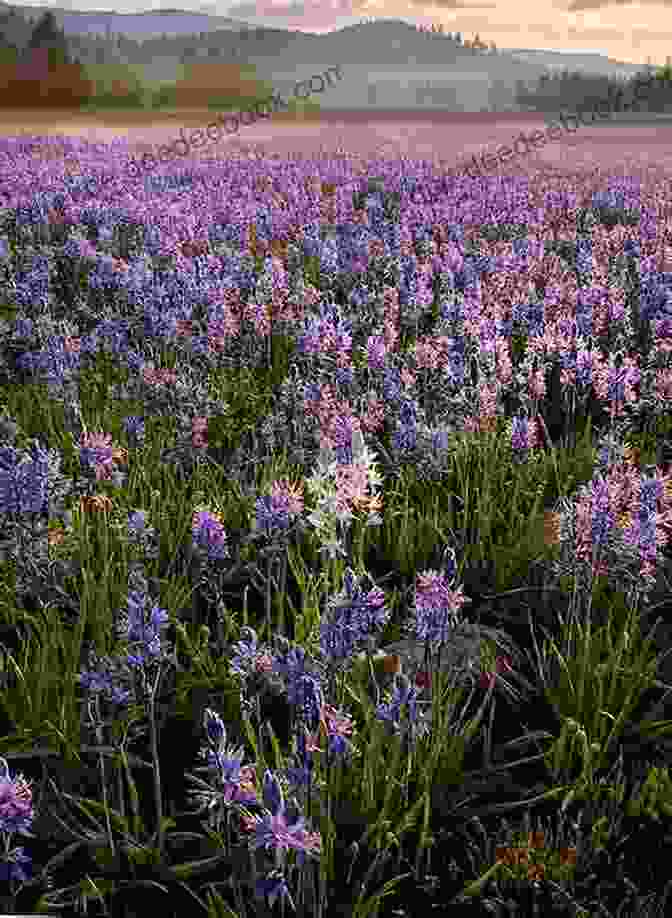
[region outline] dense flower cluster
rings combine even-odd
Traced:
[[[113,176],[95,207],[74,203],[65,192],[16,190],[0,228],[1,292],[12,299],[13,319],[1,323],[0,373],[48,388],[48,406],[16,396],[0,427],[0,511],[2,559],[13,563],[18,604],[37,599],[51,612],[89,608],[64,577],[79,570],[101,652],[77,663],[77,687],[95,731],[122,726],[142,708],[149,719],[159,851],[165,841],[155,703],[162,675],[179,660],[168,649],[171,626],[194,648],[193,636],[179,619],[187,599],[217,607],[219,624],[238,634],[225,660],[240,689],[241,729],[259,726],[262,696],[287,701],[290,742],[277,768],[228,741],[234,729],[209,705],[203,714],[205,779],[195,778],[194,799],[214,830],[228,833],[233,813],[250,851],[273,859],[256,886],[258,896],[290,901],[290,866],[299,884],[334,847],[324,833],[330,782],[348,772],[351,794],[380,764],[367,762],[368,747],[405,749],[407,770],[434,767],[422,752],[433,721],[426,711],[441,669],[480,699],[473,730],[501,692],[516,701],[515,683],[526,686],[515,650],[464,616],[471,597],[457,566],[502,543],[502,530],[513,531],[511,558],[530,562],[523,544],[537,516],[544,548],[556,550],[547,578],[571,572],[587,589],[603,574],[640,592],[652,585],[672,531],[672,485],[661,468],[638,469],[625,442],[642,413],[662,422],[670,392],[669,233],[633,187],[610,189],[605,198],[554,189],[552,177],[456,186],[436,210],[431,230],[399,206],[410,187],[401,174],[352,190],[358,167],[333,157],[311,176],[288,164],[281,195],[270,163],[263,182],[249,165],[236,165],[236,182],[188,168],[171,182],[159,175],[131,195]],[[5,767],[0,783],[0,832],[25,832],[33,819],[30,787]],[[569,446],[576,416],[594,408],[598,435],[577,460]],[[625,203],[642,205],[638,230],[622,222],[607,231],[594,215]],[[383,544],[401,586],[390,589],[368,563]],[[349,681],[356,661],[364,661],[375,702],[368,708]],[[275,631],[275,605],[291,605],[296,642]],[[224,608],[223,597],[242,583],[242,628]],[[560,442],[573,475],[570,485],[538,470],[556,468]],[[11,879],[22,879],[26,857],[20,848],[5,854]],[[266,616],[247,602],[249,585],[264,579]],[[205,640],[197,657],[206,681],[216,670]],[[36,426],[27,409],[49,416],[41,441],[26,436]],[[380,649],[383,631],[399,624],[405,638]],[[389,683],[381,693],[373,664],[378,649]],[[287,588],[288,570],[304,596],[300,609]],[[551,510],[540,502],[546,488],[564,495]],[[508,239],[505,229],[525,223],[527,238]],[[588,756],[600,746],[582,730]],[[99,716],[103,699],[114,711],[110,721]],[[45,188],[60,166],[45,166]],[[446,733],[437,745],[463,741]]]

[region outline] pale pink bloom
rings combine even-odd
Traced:
[[[193,324],[191,320],[178,319],[176,322],[176,327],[175,332],[177,336],[189,336],[192,334],[192,330]]]
[[[593,385],[599,398],[608,404],[612,416],[618,417],[623,414],[624,403],[634,404],[637,398],[634,387],[638,383],[640,372],[636,362],[632,357],[626,356],[618,370],[614,365],[614,357],[610,354],[608,366],[605,359],[598,354],[595,358],[595,365],[593,371]],[[624,382],[624,400],[609,401],[609,384],[615,377]]]
[[[378,399],[375,393],[369,394],[368,401],[368,409],[367,413],[363,415],[360,421],[362,430],[369,433],[377,431],[381,429],[384,423],[384,413],[385,415],[384,403]]]
[[[337,492],[337,503],[340,510],[347,510],[356,502],[367,497],[369,483],[367,466],[359,463],[338,466],[336,474]]]
[[[499,384],[504,386],[510,383],[513,377],[513,368],[510,354],[511,350],[509,342],[498,336],[495,346],[495,350],[497,357],[497,379]]]
[[[65,336],[64,341],[64,350],[68,352],[79,352],[81,345],[81,337],[75,337]]]
[[[528,374],[528,386],[530,393],[534,399],[539,400],[543,398],[546,394],[545,375],[544,370],[540,368],[535,371],[530,371]]]
[[[286,479],[280,479],[273,482],[271,489],[271,496],[277,500],[282,500],[283,505],[287,512],[295,515],[301,513],[304,507],[303,492],[303,484],[299,483],[295,484]]]
[[[261,653],[256,656],[254,663],[254,668],[257,673],[267,673],[272,672],[273,666],[273,658],[267,653]]]
[[[197,448],[207,446],[207,437],[208,417],[194,417],[192,420],[192,445]]]
[[[144,381],[148,384],[154,384],[158,385],[172,383],[176,380],[176,375],[174,371],[163,369],[156,369],[149,367],[145,367],[142,372]]]
[[[271,330],[270,313],[270,304],[262,304],[252,303],[245,305],[245,319],[254,323],[255,331],[260,337],[265,337],[269,335]]]
[[[81,434],[80,441],[81,447],[96,450],[106,451],[112,444],[112,435],[101,432],[86,432]],[[109,457],[102,458],[98,458],[95,467],[95,472],[96,480],[106,480],[110,478],[112,474],[112,467],[114,462],[114,458],[111,454]]]
[[[661,369],[656,372],[655,377],[656,397],[661,401],[672,400],[672,369]]]
[[[415,360],[417,368],[422,369],[437,369],[439,365],[440,356],[431,339],[421,339],[415,342],[414,351]]]

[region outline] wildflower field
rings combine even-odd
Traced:
[[[652,167],[637,177],[543,169],[479,178],[443,176],[425,161],[336,154],[306,159],[214,157],[128,181],[124,144],[110,148],[97,194],[83,193],[95,159],[69,137],[70,160],[16,158],[0,219],[0,912],[127,916],[367,916],[486,915],[663,916],[669,897],[672,720],[665,719],[672,641],[666,633],[672,524],[672,226],[668,217],[672,180]]]

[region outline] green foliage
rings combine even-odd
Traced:
[[[91,80],[94,91],[92,96],[82,108],[89,109],[133,109],[148,108],[153,91],[143,79],[139,68],[121,64],[89,64],[82,65],[87,79]]]

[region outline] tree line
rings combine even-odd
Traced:
[[[658,113],[672,112],[672,69],[669,60],[664,68],[644,68],[629,78],[618,78],[565,70],[559,73],[541,75],[535,85],[528,85],[517,80],[515,102],[525,110],[556,114],[563,109],[588,109],[600,102],[605,102],[614,97],[615,91],[621,89],[626,99],[637,98],[636,111]],[[635,95],[631,92],[636,80],[641,80],[650,73],[656,77],[645,93]]]
[[[44,13],[35,26],[25,47],[20,46],[7,35],[17,23],[11,11],[0,16],[0,108],[72,108],[78,106],[92,95],[92,83],[86,77],[83,66],[71,57],[63,30],[59,29],[51,12]]]

